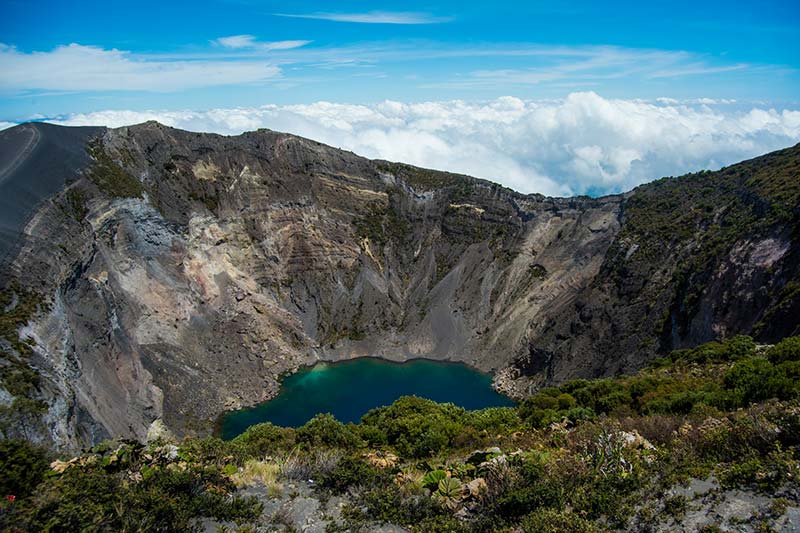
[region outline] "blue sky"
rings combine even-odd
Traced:
[[[222,0],[179,4],[163,1],[57,1],[0,0],[0,130],[31,118],[64,124],[120,126],[154,119],[184,129],[232,134],[263,127],[299,134],[370,157],[395,160],[492,179],[521,191],[559,195],[616,193],[658,177],[719,167],[800,142],[800,2],[795,1],[547,2],[419,2],[354,2]]]
[[[436,2],[282,2],[236,0],[186,4],[147,1],[133,2],[37,2],[5,0],[0,18],[0,67],[0,120],[17,121],[38,115],[50,116],[107,109],[160,109],[305,103],[323,100],[352,103],[373,103],[388,99],[403,101],[477,100],[509,95],[527,99],[559,98],[576,91],[592,91],[610,98],[719,98],[765,102],[771,105],[796,105],[800,91],[800,3],[787,1],[735,2]]]

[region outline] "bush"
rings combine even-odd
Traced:
[[[534,428],[541,429],[545,428],[555,422],[560,422],[562,419],[560,412],[554,409],[548,409],[544,410],[536,409],[528,412],[525,421]]]
[[[563,508],[565,497],[565,490],[558,479],[552,479],[545,481],[541,479],[533,484],[512,490],[499,499],[497,504],[500,514],[505,517],[518,518],[528,513],[531,509],[544,508]]]
[[[775,450],[769,453],[764,457],[753,457],[747,460],[743,460],[720,468],[718,473],[721,485],[726,488],[731,488],[751,485],[756,487],[760,490],[769,493],[773,493],[780,487],[790,480],[795,479],[800,472],[799,464],[790,451]]]
[[[340,460],[335,468],[328,473],[323,475],[320,481],[321,486],[330,489],[335,493],[340,494],[344,492],[350,487],[364,487],[368,488],[378,484],[376,483],[384,477],[382,472],[359,458],[351,457],[345,457]]]
[[[46,451],[26,441],[18,440],[0,440],[0,498],[12,495],[18,497],[25,497],[32,493],[37,486],[43,479],[49,464]]]
[[[754,355],[756,346],[752,338],[747,336],[737,336],[722,342],[714,341],[689,349],[685,349],[673,351],[670,355],[670,359],[674,362],[680,361],[701,364],[734,361]]]
[[[180,454],[188,460],[192,462],[207,464],[215,464],[220,466],[224,466],[232,456],[240,462],[244,459],[235,457],[236,451],[230,442],[224,441],[216,437],[207,437],[198,439],[188,439],[181,444],[180,449]]]
[[[276,426],[270,423],[262,423],[249,427],[246,431],[235,438],[231,443],[239,452],[242,455],[249,458],[262,457],[266,455],[273,455],[280,451],[288,450],[294,442],[294,430],[290,428],[284,428]]]
[[[1,443],[2,482],[19,487],[17,503],[0,502],[0,529],[184,530],[197,526],[199,516],[237,522],[256,520],[261,510],[256,501],[236,497],[232,490],[259,481],[280,490],[276,479],[315,480],[323,500],[331,493],[348,494],[340,520],[328,530],[367,531],[378,523],[392,523],[417,531],[594,531],[609,528],[625,530],[638,507],[638,524],[655,527],[686,511],[684,498],[665,499],[665,490],[692,477],[704,479],[713,474],[725,490],[736,486],[773,494],[800,479],[797,448],[800,443],[800,360],[793,355],[791,340],[757,356],[749,338],[737,338],[680,353],[676,363],[613,379],[577,380],[556,388],[543,389],[514,408],[494,408],[471,411],[410,396],[369,412],[358,425],[342,424],[330,415],[319,415],[297,430],[260,423],[228,443],[217,438],[189,439],[179,449],[179,459],[167,459],[162,450],[133,443],[104,442],[60,475],[48,474],[43,453],[18,440]],[[543,427],[566,418],[577,426],[532,432],[528,426]],[[505,453],[489,450],[467,453],[485,446],[500,447]],[[399,464],[386,447],[406,457]],[[375,452],[359,455],[366,442]]]
[[[557,398],[551,395],[540,392],[533,396],[527,399],[523,403],[523,409],[546,410],[557,410],[559,407],[559,402]]]
[[[465,533],[471,530],[469,527],[461,522],[453,516],[448,514],[440,514],[433,517],[423,519],[422,521],[415,523],[412,527],[414,532],[425,533],[433,532],[442,533]]]
[[[118,479],[100,468],[92,467],[84,469],[72,467],[67,469],[61,477],[46,481],[41,485],[32,499],[25,502],[25,506],[14,520],[22,530],[39,531],[45,530],[58,531],[82,531],[89,523],[99,530],[112,530],[121,520],[120,513],[114,512],[114,505],[123,489]],[[126,501],[123,508],[127,509]]]
[[[590,421],[595,419],[596,415],[592,409],[583,407],[575,407],[563,412],[563,416],[570,420],[572,423],[576,424],[583,421]]]
[[[558,405],[559,410],[568,410],[574,407],[576,407],[577,403],[575,399],[571,394],[567,393],[562,393],[557,397]]]
[[[578,403],[573,396],[565,392],[557,397],[547,396],[540,396],[538,400],[530,401],[526,400],[518,407],[519,417],[534,428],[543,429],[555,422],[560,422],[565,418],[574,423],[581,421],[594,419],[595,413],[590,407],[574,406]],[[536,406],[550,405],[553,407],[545,408]],[[541,400],[541,398],[549,398],[549,400]]]
[[[593,523],[573,513],[551,509],[540,509],[528,515],[521,521],[520,526],[525,533],[592,533],[600,531]]]
[[[397,400],[392,405],[371,410],[362,419],[362,424],[376,428],[385,434],[388,442],[403,456],[417,458],[428,457],[450,446],[456,436],[462,432],[465,410],[450,404],[438,404],[432,401],[408,395]]]
[[[21,530],[72,531],[96,530],[101,531],[179,531],[193,530],[197,517],[205,516],[227,521],[253,521],[260,515],[263,507],[254,499],[228,495],[233,488],[232,482],[215,467],[188,467],[184,469],[154,466],[142,466],[140,481],[130,481],[124,472],[116,472],[112,465],[102,466],[103,461],[98,460],[87,464],[68,467],[60,476],[50,477],[40,484],[35,493],[15,508],[13,516],[0,516],[0,526],[14,525]]]
[[[800,361],[800,336],[795,336],[784,339],[766,351],[766,355],[773,364],[777,364],[787,361]]]
[[[343,424],[337,420],[333,415],[327,413],[317,415],[301,427],[296,430],[296,436],[297,442],[303,444],[309,448],[322,446],[352,449],[360,446],[364,443],[360,438],[357,431],[352,424],[348,425]]]
[[[746,405],[753,402],[771,398],[788,399],[795,396],[797,386],[796,382],[787,376],[786,372],[795,368],[788,365],[782,368],[776,367],[766,359],[758,357],[751,357],[739,361],[727,372],[724,378],[725,387],[734,393],[740,405]]]
[[[520,417],[516,408],[510,407],[494,407],[473,411],[469,411],[464,414],[463,424],[474,428],[480,431],[507,431],[515,429],[519,427],[521,423]]]
[[[388,438],[385,431],[377,427],[363,424],[359,424],[358,429],[360,437],[363,440],[371,447],[379,447],[388,444]]]

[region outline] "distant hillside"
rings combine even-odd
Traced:
[[[763,343],[800,333],[800,145],[712,172],[706,171],[675,178],[666,178],[641,186],[626,195],[620,213],[620,227],[598,273],[574,300],[574,304],[551,316],[534,345],[534,356],[520,361],[522,369],[541,360],[543,354],[554,361],[545,369],[549,378],[559,380],[576,375],[574,364],[589,364],[588,375],[607,375],[637,367],[653,353],[660,353],[742,333],[752,334]],[[565,350],[573,356],[564,359]]]

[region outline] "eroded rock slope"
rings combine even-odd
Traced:
[[[383,161],[373,161],[302,138],[264,130],[233,137],[186,132],[151,123],[104,131],[86,140],[91,165],[66,177],[63,189],[37,207],[3,276],[3,393],[5,430],[73,449],[115,435],[142,439],[157,418],[177,433],[207,432],[222,411],[265,400],[277,391],[279,375],[315,361],[374,355],[400,360],[415,357],[461,361],[496,374],[498,386],[517,395],[551,381],[624,372],[638,368],[659,352],[737,333],[753,333],[767,341],[798,331],[799,289],[798,201],[800,148],[796,147],[712,173],[662,180],[617,197],[561,199],[519,194],[490,182]]]

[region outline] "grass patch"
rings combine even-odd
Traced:
[[[272,497],[277,497],[281,495],[283,490],[283,486],[278,480],[281,469],[279,465],[273,461],[263,460],[248,459],[237,473],[231,477],[238,488],[259,482],[267,488],[268,494]]]

